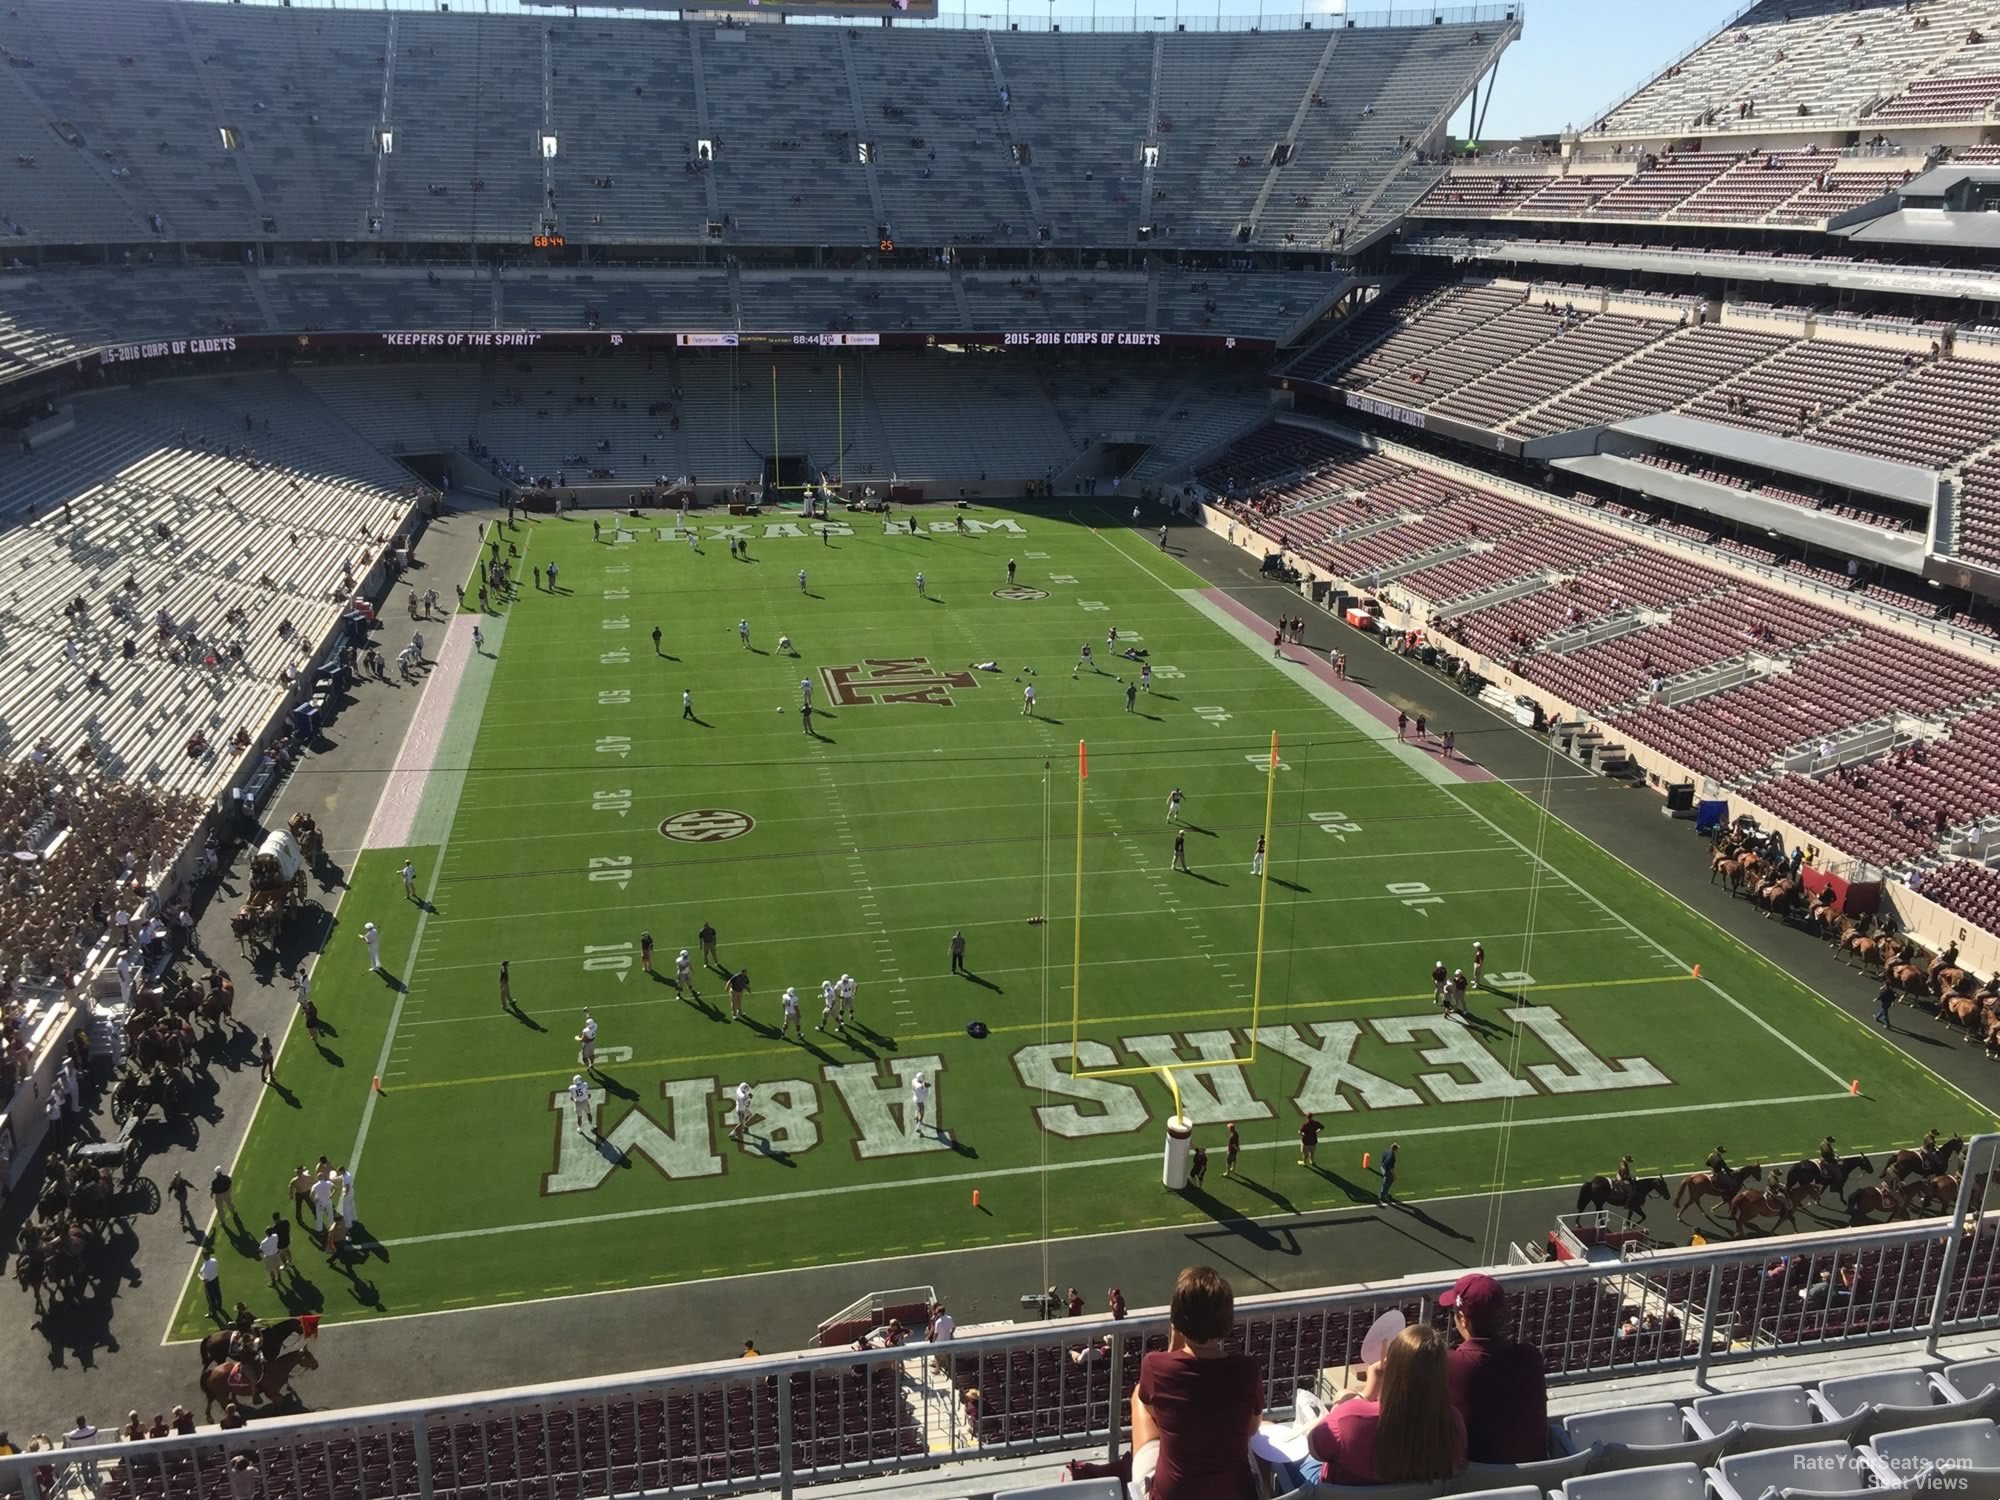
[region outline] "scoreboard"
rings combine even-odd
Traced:
[[[700,0],[699,4],[674,3],[670,0],[594,0],[594,5],[637,11],[667,12],[692,20],[714,16],[765,13],[781,18],[788,14],[832,18],[882,19],[908,16],[913,19],[935,19],[938,15],[938,0]],[[522,0],[525,5],[567,9],[574,0]]]

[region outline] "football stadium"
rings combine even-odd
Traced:
[[[1605,106],[1590,75],[1535,103],[1547,133],[1487,132],[1539,30],[1629,30],[1624,6],[976,13],[950,0],[782,0],[762,5],[16,0],[0,16],[0,805],[6,813],[0,1072],[0,1495],[32,1500],[496,1500],[772,1496],[1729,1500],[1862,1491],[2000,1498],[2000,710],[2000,0],[1759,0],[1643,50],[1645,73]]]

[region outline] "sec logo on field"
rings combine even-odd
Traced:
[[[1019,602],[1027,602],[1045,599],[1051,596],[1047,592],[1024,586],[1010,586],[993,591],[993,597],[1005,600]]]
[[[711,843],[735,839],[751,831],[756,823],[749,814],[729,809],[706,808],[682,812],[665,819],[659,826],[660,833],[670,840],[692,843]]]

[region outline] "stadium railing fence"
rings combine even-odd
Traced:
[[[720,1495],[776,1491],[990,1456],[1093,1449],[1116,1459],[1127,1401],[1145,1351],[1166,1347],[1167,1316],[1159,1309],[1127,1316],[1057,1319],[934,1344],[776,1356],[256,1422],[245,1429],[0,1459],[0,1494],[121,1497],[228,1496],[238,1458],[256,1467],[263,1493],[326,1500],[539,1495],[566,1500],[618,1495]],[[1791,1352],[1813,1357],[1873,1344],[1934,1354],[1941,1336],[2000,1328],[2000,1213],[1982,1210],[2000,1172],[2000,1134],[1972,1140],[1950,1214],[1915,1222],[1520,1265],[1499,1269],[1520,1338],[1540,1345],[1552,1385],[1666,1371],[1701,1386],[1715,1370]],[[1314,1387],[1356,1362],[1364,1332],[1385,1311],[1443,1325],[1438,1297],[1455,1279],[1445,1272],[1370,1285],[1241,1300],[1233,1343],[1260,1363],[1270,1408],[1288,1411],[1296,1386]],[[1873,1185],[1885,1161],[1855,1169],[1847,1190]]]

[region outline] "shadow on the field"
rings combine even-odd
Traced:
[[[607,1094],[629,1102],[636,1102],[639,1097],[637,1091],[621,1083],[615,1076],[594,1068],[590,1072],[604,1088]]]
[[[1287,890],[1297,893],[1311,894],[1311,888],[1302,884],[1274,875],[1270,877],[1272,884],[1282,887]]]
[[[756,1154],[777,1165],[795,1169],[798,1164],[790,1153],[775,1148],[768,1139],[751,1136],[745,1142],[746,1146]]]
[[[1163,693],[1155,692],[1149,695],[1159,701],[1172,702],[1179,702],[1178,698],[1174,695],[1170,695]]]
[[[1227,883],[1201,872],[1197,872],[1184,867],[1183,872],[1200,881],[1218,887],[1226,887]]]
[[[378,975],[386,987],[398,993],[407,993],[407,986],[402,979],[385,969],[378,971]]]
[[[996,994],[1004,993],[1002,986],[981,976],[973,971],[968,969],[962,971],[963,977],[973,983]]]
[[[1163,721],[1161,716],[1152,714],[1139,710],[1134,710],[1136,716],[1143,718],[1149,721],[1157,723]]]
[[[769,1039],[777,1039],[781,1034],[779,1028],[772,1026],[745,1013],[738,1018],[746,1025],[763,1037]]]
[[[322,1041],[315,1038],[314,1043],[316,1049],[321,1058],[334,1067],[344,1067],[344,1057],[330,1048]]]
[[[975,1161],[980,1157],[976,1148],[958,1138],[953,1132],[940,1128],[939,1139],[952,1151],[961,1158]]]
[[[804,597],[815,600],[823,599],[824,596],[818,593],[809,591],[802,591]]]
[[[1512,991],[1490,984],[1482,984],[1474,993],[1487,993],[1514,1005],[1529,1006],[1533,1003],[1524,991],[1518,990]]]
[[[1511,1038],[1514,1034],[1513,1028],[1467,1010],[1453,1012],[1464,1024],[1484,1038]]]
[[[879,1049],[892,1052],[898,1050],[898,1043],[894,1038],[878,1032],[856,1021],[850,1021],[849,1029],[864,1036]],[[852,1042],[850,1037],[850,1044],[859,1046]]]
[[[1296,1205],[1281,1190],[1240,1174],[1224,1179],[1241,1185],[1269,1201],[1278,1210],[1288,1213],[1297,1213]]]
[[[822,1062],[829,1065],[834,1064],[836,1060],[833,1054],[801,1033],[796,1040],[796,1044]]]
[[[286,1106],[295,1109],[301,1109],[302,1105],[298,1097],[294,1092],[279,1081],[274,1077],[267,1085],[282,1101]]]
[[[707,1017],[712,1021],[727,1022],[728,1018],[719,1007],[703,999],[691,985],[680,990],[680,996],[683,1002]]]
[[[1185,831],[1213,838],[1220,836],[1212,829],[1191,823],[1183,822],[1176,825]]]
[[[1291,1227],[1277,1230],[1260,1223],[1253,1215],[1210,1194],[1205,1188],[1190,1185],[1181,1191],[1181,1196],[1191,1205],[1207,1214],[1226,1230],[1231,1238],[1244,1242],[1263,1252],[1297,1256],[1302,1250]],[[1210,1240],[1213,1236],[1197,1232],[1189,1236],[1196,1241]]]
[[[510,999],[502,1003],[504,1012],[512,1017],[519,1023],[536,1032],[546,1034],[548,1028],[537,1021],[514,1001]]]
[[[1395,1209],[1414,1219],[1436,1234],[1468,1244],[1473,1242],[1475,1236],[1461,1231],[1428,1213],[1421,1205],[1415,1202],[1392,1199],[1386,1207]]]

